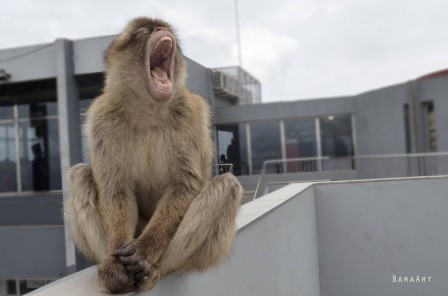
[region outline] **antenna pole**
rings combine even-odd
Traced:
[[[236,24],[237,36],[238,54],[238,62],[240,67],[242,67],[242,60],[241,47],[240,30],[239,21],[238,4],[238,0],[235,0],[235,8]]]

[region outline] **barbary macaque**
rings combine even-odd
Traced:
[[[160,280],[172,272],[202,271],[217,264],[229,255],[236,232],[235,218],[242,199],[242,187],[234,176],[228,173],[210,179],[213,149],[209,105],[186,87],[186,63],[174,32],[169,24],[158,19],[138,18],[130,22],[122,33],[117,36],[105,53],[106,77],[103,94],[95,99],[88,111],[86,130],[91,164],[77,164],[68,171],[71,189],[70,196],[65,204],[65,211],[71,226],[72,235],[79,250],[90,260],[98,265],[98,282],[102,291],[113,293],[149,290]]]

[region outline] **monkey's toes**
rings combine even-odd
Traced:
[[[114,251],[113,255],[120,260],[123,265],[130,271],[136,273],[143,271],[146,267],[144,266],[151,261],[148,261],[148,256],[145,251],[145,249],[138,240],[134,239],[126,243],[120,248]]]
[[[110,259],[106,259],[98,268],[98,283],[100,287],[103,292],[116,293],[122,293],[135,291],[135,278],[133,274],[129,274],[125,267],[121,263],[118,259],[113,257]]]
[[[149,290],[153,288],[157,282],[161,280],[161,275],[159,270],[155,265],[151,265],[147,264],[146,266],[146,270],[143,272],[137,273],[135,276],[136,281],[135,286],[137,291],[141,292]]]
[[[125,266],[128,272],[132,274],[137,275],[135,274],[145,273],[147,269],[146,264],[143,262],[138,262],[134,264],[125,264]],[[122,263],[124,259],[125,260],[125,258],[123,259],[119,258],[122,260]]]

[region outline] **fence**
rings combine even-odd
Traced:
[[[374,179],[427,176],[448,175],[448,152],[441,153],[426,153],[412,154],[390,155],[378,155],[334,158],[326,157],[302,158],[270,160],[264,162],[256,192],[255,199],[266,193],[266,186],[271,183],[334,180],[351,180]]]
[[[215,176],[220,175],[226,173],[233,173],[233,164],[229,163],[225,164],[213,164],[212,167],[212,175]]]

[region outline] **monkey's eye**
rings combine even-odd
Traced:
[[[150,30],[149,29],[145,27],[142,27],[138,29],[135,34],[137,35],[141,35],[150,34]]]

